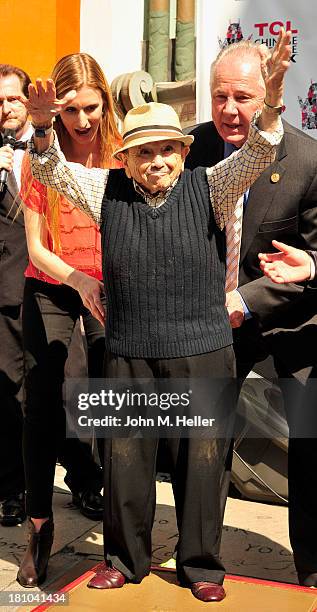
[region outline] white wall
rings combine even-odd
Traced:
[[[219,51],[219,47],[217,39],[217,30],[218,22],[216,18],[223,9],[217,3],[206,0],[197,0],[196,5],[196,118],[197,122],[208,121],[211,117],[211,108],[209,82],[210,72],[210,65],[213,58],[215,58]]]
[[[109,83],[120,74],[141,69],[141,63],[142,51],[141,42],[143,38],[144,0],[81,0],[80,48],[82,52],[88,53],[96,59],[104,71]]]

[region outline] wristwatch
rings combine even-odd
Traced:
[[[51,134],[51,133],[53,130],[53,125],[51,122],[49,125],[45,125],[41,126],[32,124],[32,125],[34,129],[34,136],[38,138],[44,138]]]
[[[264,100],[264,104],[263,105],[267,112],[271,113],[272,114],[278,115],[282,114],[285,110],[285,105],[277,106],[273,106],[269,104]]]

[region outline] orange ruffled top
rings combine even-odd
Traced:
[[[53,245],[53,240],[49,230],[50,224],[50,210],[47,195],[47,188],[32,177],[29,161],[25,154],[22,167],[20,196],[25,205],[32,210],[46,217],[45,233],[42,237],[42,243],[50,252],[54,252],[66,263],[74,268],[98,279],[102,280],[101,236],[98,227],[91,217],[87,215],[62,196],[60,196],[59,233],[61,252],[56,252]],[[62,283],[54,279],[40,270],[29,260],[24,276],[59,285]],[[111,168],[122,167],[121,163],[114,159]]]

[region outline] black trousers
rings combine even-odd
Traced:
[[[288,390],[288,381],[289,373],[282,362],[277,364],[278,371],[283,378],[284,383],[282,389],[290,431],[288,451],[288,488],[289,510],[289,535],[294,557],[294,562],[300,583],[309,586],[316,586],[317,582],[317,497],[315,493],[317,487],[317,367],[310,369],[309,377],[303,381],[292,381],[291,394]]]
[[[21,405],[22,397],[23,363],[22,334],[21,305],[4,307],[0,309],[0,339],[1,343],[0,358],[0,413],[1,417],[0,436],[0,500],[25,490],[22,454],[22,409]]]
[[[134,379],[139,378],[224,378],[222,400],[227,420],[224,425],[228,435],[224,438],[179,438],[167,440],[171,463],[171,473],[179,534],[177,561],[178,580],[183,584],[199,581],[223,582],[225,570],[219,558],[223,515],[223,505],[220,498],[220,485],[224,474],[226,458],[231,439],[236,398],[235,387],[235,363],[232,346],[211,353],[176,359],[130,359],[107,354],[105,362],[105,377]],[[126,438],[105,439],[104,484],[106,493],[105,505],[104,534],[105,559],[126,575],[129,580],[139,582],[149,573],[151,560],[151,531],[153,524],[155,508],[155,485],[158,439]]]
[[[241,383],[256,363],[262,362],[270,356],[269,375],[279,384],[283,397],[286,416],[290,431],[288,454],[288,480],[289,534],[294,556],[294,562],[301,584],[304,579],[312,577],[311,585],[317,583],[317,498],[315,493],[317,486],[316,382],[317,377],[316,354],[317,332],[316,325],[309,325],[298,330],[290,331],[281,330],[267,336],[260,334],[255,322],[250,320],[234,333],[234,344],[238,377]],[[305,438],[301,433],[298,418],[305,428],[309,423],[310,437]],[[287,384],[290,380],[291,387]]]
[[[76,439],[67,441],[65,450],[65,415],[62,390],[63,386],[65,365],[75,324],[82,313],[85,328],[88,350],[89,375],[96,377],[101,376],[104,352],[104,329],[83,305],[78,293],[69,287],[62,285],[55,285],[32,279],[26,279],[23,308],[23,333],[25,364],[25,384],[23,450],[27,493],[26,504],[27,514],[35,518],[43,518],[52,514],[52,501],[55,466],[58,456],[66,469],[70,469],[77,460],[76,470],[72,469],[72,482],[69,483],[73,490],[87,486],[100,490],[100,472],[90,452],[78,452],[78,444],[84,445]]]

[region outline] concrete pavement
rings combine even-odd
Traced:
[[[287,507],[271,505],[228,498],[223,531],[222,557],[228,573],[249,576],[276,581],[296,583],[296,576],[287,532]],[[102,538],[102,523],[95,523],[84,517],[71,505],[71,495],[63,481],[64,471],[59,465],[56,470],[54,504],[55,538],[46,582],[41,588],[46,591],[56,591],[95,565],[103,559]],[[29,593],[34,590],[24,589],[16,582],[17,567],[25,549],[26,535],[26,523],[18,527],[0,527],[0,611],[7,612],[17,610],[19,606],[5,604],[6,592]],[[157,482],[157,509],[153,533],[153,563],[160,563],[171,556],[177,537],[172,491],[169,482]],[[25,612],[31,609],[35,606],[22,606]]]

